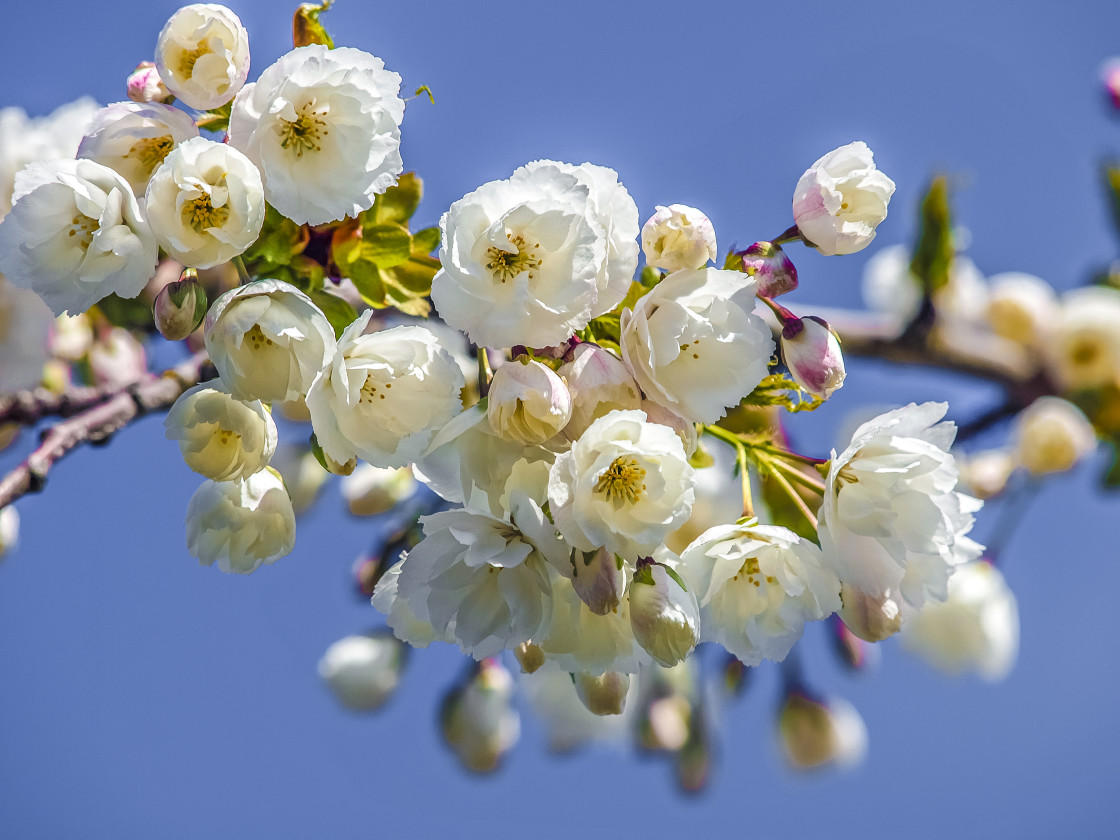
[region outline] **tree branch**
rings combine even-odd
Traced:
[[[203,350],[175,368],[117,390],[81,389],[83,399],[92,400],[94,391],[102,391],[100,399],[77,409],[73,417],[57,424],[45,432],[39,446],[17,467],[0,480],[0,510],[28,493],[40,492],[44,488],[49,471],[58,460],[83,443],[100,443],[108,440],[115,432],[144,415],[170,407],[183,392],[201,381],[209,366],[209,358]],[[52,406],[62,409],[63,403],[44,401],[35,404],[44,416],[60,412],[47,410]]]

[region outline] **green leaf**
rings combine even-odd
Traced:
[[[202,113],[196,118],[195,122],[199,129],[215,132],[224,132],[228,130],[230,116],[232,112],[232,101],[216,108]]]
[[[398,183],[376,198],[374,206],[363,215],[363,224],[384,225],[382,224],[406,225],[414,214],[420,202],[423,191],[423,180],[411,172],[400,176]]]
[[[241,255],[245,265],[250,274],[257,277],[275,277],[279,279],[287,279],[276,274],[278,268],[291,265],[302,253],[308,241],[308,233],[306,229],[285,217],[270,205],[266,205],[266,216],[259,238]]]
[[[441,241],[441,233],[439,227],[430,227],[419,231],[412,235],[412,253],[419,255],[429,255],[439,248]]]
[[[360,242],[360,258],[377,264],[379,268],[386,269],[401,264],[410,258],[412,254],[411,244],[412,240],[407,228],[397,224],[379,224],[365,227]]]
[[[357,312],[350,303],[338,296],[329,292],[322,288],[310,290],[309,296],[314,303],[323,311],[335,332],[336,340],[340,337],[342,333],[357,317]]]
[[[687,592],[688,589],[683,579],[676,571],[666,564],[660,564],[665,570],[668,575],[680,586],[683,591]]]
[[[937,176],[933,180],[920,205],[921,228],[910,265],[911,272],[918,278],[924,295],[929,296],[947,285],[955,253],[948,190],[948,182],[946,176]]]
[[[320,14],[331,7],[333,0],[324,0],[322,4],[307,3],[301,4],[297,9],[293,18],[293,44],[295,48],[315,44],[321,44],[333,49],[334,41],[319,20]]]

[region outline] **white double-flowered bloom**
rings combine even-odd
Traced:
[[[200,136],[194,121],[182,110],[157,103],[126,102],[111,103],[93,116],[77,152],[77,157],[96,161],[118,172],[127,180],[137,196],[143,195],[150,177],[174,148],[189,139]]]
[[[1042,279],[1033,275],[1017,272],[1007,272],[988,277],[989,287],[987,306],[987,319],[993,331],[998,335],[1029,347],[1039,346],[1047,339],[1058,318],[1059,311],[1057,295],[1052,287]]]
[[[197,385],[184,392],[174,403],[165,420],[165,434],[168,439],[177,440],[185,463],[194,471],[215,481],[227,481],[246,478],[267,466],[276,450],[277,430],[271,415],[259,401],[245,402],[233,398],[216,382]]]
[[[81,142],[88,124],[101,105],[91,98],[84,97],[59,107],[47,116],[31,119],[22,108],[10,107],[0,109],[0,219],[12,208],[16,174],[33,162],[73,158]]]
[[[263,402],[294,400],[305,395],[316,376],[331,361],[336,345],[333,330],[322,311],[303,293],[289,284],[276,280],[260,280],[226,292],[214,302],[205,319],[205,343],[208,353],[222,380],[235,398],[247,401],[259,399]]]
[[[398,639],[414,647],[425,648],[434,641],[455,642],[448,633],[439,634],[429,621],[418,618],[405,599],[401,597],[398,586],[403,564],[398,562],[387,570],[376,586],[371,599],[372,606],[385,616],[387,624]]]
[[[820,549],[787,529],[773,525],[730,524],[714,527],[697,538],[682,554],[682,573],[701,605],[702,640],[718,642],[747,666],[756,666],[764,659],[782,661],[802,634],[805,622],[823,619],[840,608],[840,583],[834,572],[824,566]]]
[[[350,513],[355,516],[374,516],[388,511],[409,498],[415,493],[418,484],[410,467],[392,468],[383,468],[365,464],[358,464],[352,474],[343,477],[340,483],[341,493]]]
[[[646,422],[646,413],[639,411],[614,411],[595,421],[570,449],[556,458],[549,475],[548,495],[551,513],[561,534],[576,548],[588,552],[604,546],[631,563],[650,554],[663,543],[666,536],[687,520],[694,498],[694,471],[689,465],[679,436],[667,426]]]
[[[852,766],[862,761],[867,752],[868,740],[866,725],[856,709],[849,702],[837,697],[819,698],[800,691],[793,691],[787,695],[779,714],[778,731],[782,752],[791,766],[801,770],[810,770],[832,765],[841,768]]]
[[[986,680],[997,681],[1006,677],[1016,662],[1019,644],[1019,620],[1017,602],[999,570],[987,562],[979,561],[961,566],[950,580],[948,599],[943,603],[929,603],[907,622],[901,634],[902,644],[940,670],[950,674],[975,671]]]
[[[247,85],[234,101],[229,130],[229,143],[243,152],[262,170],[267,201],[285,216],[298,223],[320,224],[355,216],[372,207],[375,197],[394,185],[404,166],[400,154],[400,128],[405,106],[399,95],[401,76],[385,69],[383,61],[361,50],[310,45],[291,50],[263,72],[256,83]]]
[[[1060,386],[1068,392],[1120,384],[1120,290],[1104,286],[1092,286],[1069,291],[1062,296],[1060,313],[1051,335],[1043,346],[1048,368]]]
[[[259,171],[245,155],[228,145],[198,137],[186,141],[171,151],[149,181],[146,194],[146,204],[152,229],[162,247],[179,262],[197,268],[209,268],[228,261],[241,254],[257,240],[265,218],[264,192]]]
[[[347,636],[333,643],[324,654],[318,665],[318,673],[340,702],[348,708],[360,711],[377,709],[387,701],[399,684],[404,651],[401,643],[389,634],[377,634]]]
[[[421,326],[402,326],[364,335],[373,310],[368,310],[345,329],[329,364],[319,373],[307,394],[307,405],[318,442],[329,457],[342,465],[357,456],[378,467],[401,467],[417,459],[427,447],[434,432],[461,412],[460,392],[465,382],[458,365],[430,331]]]
[[[796,224],[804,239],[824,255],[850,254],[863,249],[874,239],[877,226],[886,218],[889,201],[895,190],[895,183],[875,167],[872,152],[864,142],[857,141],[829,152],[813,164],[798,180],[793,199],[793,213]]]
[[[459,644],[463,652],[481,660],[534,638],[549,621],[552,603],[549,566],[566,564],[569,549],[558,537],[550,521],[533,501],[522,493],[512,502],[513,512],[509,521],[465,509],[445,511],[421,518],[425,536],[403,559],[396,592],[416,618],[433,626],[435,633]]]
[[[572,399],[564,381],[548,367],[535,360],[525,358],[504,364],[495,371],[488,391],[487,412],[491,427],[501,436],[525,445],[542,444],[557,435],[568,423],[571,417]]]
[[[708,217],[699,210],[685,205],[674,204],[667,206],[657,206],[655,214],[646,222],[641,231],[642,249],[648,266],[671,272],[679,270],[694,270],[704,267],[710,260],[714,262],[719,258],[714,227]]]
[[[1081,410],[1066,400],[1052,396],[1044,396],[1037,399],[1019,415],[1016,421],[1016,438],[1015,457],[1018,464],[1034,475],[1038,476],[1067,471],[1092,452],[1096,444],[1096,436],[1093,426]]]
[[[35,290],[56,315],[66,311],[78,314],[112,293],[129,299],[139,294],[155,271],[158,247],[139,203],[127,181],[114,170],[89,160],[59,160],[32,164],[17,175],[13,208],[0,225],[0,271],[16,286]]]
[[[186,105],[201,110],[213,109],[228,103],[241,89],[248,75],[250,55],[247,33],[236,14],[224,6],[216,4],[193,4],[181,8],[167,21],[157,40],[155,62],[160,78],[168,89]]]
[[[186,537],[188,550],[204,565],[216,564],[223,572],[247,574],[290,553],[295,543],[295,517],[290,499],[281,479],[267,468],[244,479],[226,482],[205,481],[190,499],[186,516]]]
[[[441,219],[442,243],[439,255],[442,267],[433,280],[431,297],[442,318],[480,346],[505,347],[521,344],[538,348],[562,343],[593,318],[610,311],[625,296],[637,265],[637,208],[613,170],[586,163],[578,166],[550,161],[536,161],[518,169],[508,180],[489,182],[454,203]]]
[[[647,397],[692,422],[713,423],[723,416],[727,407],[735,406],[765,378],[774,345],[770,330],[761,318],[753,313],[755,282],[742,272],[706,268],[694,271],[682,271],[669,275],[636,303],[633,311],[622,310],[620,343],[624,360]]]
[[[944,601],[948,594],[948,580],[957,566],[979,556],[982,547],[966,536],[982,503],[957,491],[958,469],[949,450],[957,430],[952,422],[939,422],[947,409],[946,403],[912,404],[877,417],[857,428],[848,447],[830,462],[824,498],[819,513],[819,533],[826,564],[836,572],[844,588],[841,618],[860,637],[888,635],[928,600]]]

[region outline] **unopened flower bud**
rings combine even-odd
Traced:
[[[783,358],[793,378],[803,390],[821,399],[828,399],[834,391],[842,386],[846,375],[843,357],[839,341],[825,321],[813,315],[795,320],[787,321],[783,326],[780,345]]]
[[[341,493],[347,504],[350,513],[355,516],[371,516],[387,512],[414,494],[417,484],[410,467],[394,468],[382,468],[363,463],[341,481]]]
[[[631,625],[635,639],[652,658],[664,667],[671,667],[682,661],[690,654],[699,640],[700,630],[699,609],[695,595],[687,591],[675,572],[671,574],[666,566],[656,562],[641,567],[635,574],[631,583],[629,597]]]
[[[1034,401],[1018,418],[1016,456],[1019,463],[1031,474],[1038,475],[1067,471],[1095,448],[1096,438],[1092,425],[1082,412],[1071,403],[1058,397],[1044,396]]]
[[[128,99],[138,103],[145,103],[154,102],[164,104],[168,104],[173,101],[174,97],[164,83],[154,63],[150,61],[142,61],[127,78],[126,86]]]
[[[614,410],[631,410],[639,408],[642,399],[639,387],[623,362],[611,352],[593,343],[581,343],[574,348],[571,360],[560,367],[557,372],[566,382],[572,400],[571,417],[564,429],[565,436],[572,440],[577,440],[595,420]]]
[[[733,254],[740,261],[737,266],[731,258],[729,267],[737,269],[755,278],[757,283],[756,293],[762,296],[772,298],[792,291],[798,287],[798,275],[795,266],[779,245],[766,241],[761,241],[753,244],[744,251]]]
[[[684,269],[693,270],[704,267],[709,260],[716,261],[718,253],[714,228],[708,217],[699,210],[685,205],[675,204],[666,207],[657,205],[655,214],[646,222],[641,231],[642,246],[647,265],[671,272]]]
[[[897,602],[888,596],[876,597],[847,584],[842,584],[841,591],[842,607],[838,614],[850,631],[859,638],[869,642],[878,642],[901,630],[902,618]]]
[[[380,633],[375,635],[349,636],[337,641],[328,648],[318,666],[319,674],[341,703],[348,708],[361,711],[375,710],[385,703],[398,686],[406,650],[405,646],[391,634]]]
[[[491,427],[503,438],[526,445],[542,444],[566,426],[571,416],[571,397],[563,380],[548,367],[537,361],[523,357],[496,369],[488,394],[487,412]]]
[[[1120,109],[1120,58],[1112,58],[1105,63],[1101,70],[1101,79],[1106,93],[1113,107]]]
[[[541,648],[531,641],[527,641],[520,644],[514,648],[514,654],[524,674],[533,674],[543,666],[546,660],[546,656]]]
[[[791,765],[798,769],[814,769],[829,765],[846,766],[858,763],[866,753],[867,735],[865,724],[855,708],[839,698],[832,698],[826,701],[812,696],[802,690],[793,690],[788,693],[779,714],[778,727],[783,753]]]
[[[514,685],[512,676],[497,659],[483,659],[466,682],[452,688],[444,698],[440,714],[444,739],[467,769],[480,773],[494,771],[501,759],[517,742],[520,732],[520,717],[510,703]]]
[[[833,649],[844,665],[855,671],[859,671],[874,667],[879,658],[879,648],[856,636],[843,622],[837,615],[833,614],[828,620]]]
[[[619,715],[623,713],[630,684],[630,674],[609,671],[601,675],[594,675],[583,672],[571,675],[577,695],[587,710],[598,716]]]
[[[365,600],[369,600],[372,596],[377,585],[383,577],[386,570],[386,566],[381,557],[363,555],[353,562],[352,569],[354,584],[358,594]]]
[[[697,429],[695,423],[682,417],[673,411],[650,400],[642,400],[639,409],[646,413],[648,422],[666,426],[676,432],[682,443],[686,457],[691,458],[695,453],[699,443]]]
[[[604,548],[589,552],[575,551],[572,560],[572,584],[577,594],[595,615],[605,615],[618,607],[626,585],[625,576],[620,562],[614,553]]]
[[[158,294],[153,305],[153,314],[156,326],[164,338],[173,341],[185,339],[201,325],[205,317],[208,305],[208,300],[204,287],[197,281],[197,274],[192,268],[183,272],[179,280],[167,284]]]

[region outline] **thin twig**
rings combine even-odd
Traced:
[[[810,509],[805,500],[790,483],[781,472],[774,467],[772,462],[766,459],[759,459],[758,463],[766,466],[771,476],[776,480],[815,531],[818,527],[818,521],[816,516]]]
[[[46,431],[39,446],[18,466],[0,480],[0,510],[26,494],[41,491],[54,464],[82,443],[96,443],[105,441],[114,433],[145,414],[169,408],[182,393],[200,381],[209,361],[206,352],[199,352],[182,364],[158,377],[154,376],[116,391],[100,402],[57,424]]]

